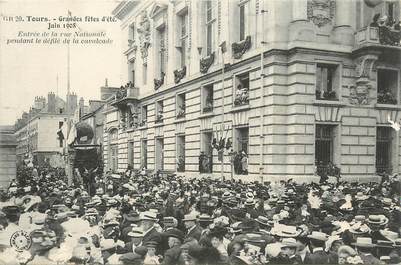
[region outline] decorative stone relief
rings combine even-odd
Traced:
[[[150,21],[147,15],[147,14],[146,10],[142,10],[141,21],[138,28],[137,29],[138,34],[139,32],[140,47],[142,58],[146,58],[148,55],[148,51],[150,44],[150,35],[151,37],[150,30]]]
[[[213,52],[207,57],[201,59],[200,62],[200,72],[204,74],[205,72],[206,74],[208,70],[213,63],[215,58],[215,52]]]
[[[160,79],[154,79],[154,89],[157,90],[161,87],[164,82],[164,78],[165,74],[163,72]]]
[[[176,84],[180,82],[182,78],[184,78],[186,74],[186,66],[185,66],[180,70],[174,70],[174,80]]]
[[[232,53],[234,58],[236,59],[240,59],[245,52],[251,47],[251,36],[247,36],[246,39],[240,42],[236,43],[232,43]]]
[[[356,76],[357,78],[355,86],[349,86],[350,92],[350,96],[349,100],[351,104],[358,105],[366,105],[370,103],[369,100],[370,89],[372,86],[371,79],[373,79],[372,73],[375,67],[375,63],[378,59],[378,55],[368,54],[370,55],[365,55],[360,57],[355,60],[356,68]]]
[[[335,13],[335,1],[333,0],[308,0],[307,7],[307,13],[308,19],[312,21],[313,23],[319,27],[325,26],[329,23],[331,23],[334,17]]]

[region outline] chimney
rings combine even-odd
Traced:
[[[34,108],[40,111],[41,110],[45,107],[46,101],[47,100],[43,97],[37,97],[39,96],[35,97],[34,106]]]
[[[49,92],[48,95],[48,112],[51,113],[56,113],[56,98],[54,93],[53,92]]]
[[[108,87],[108,79],[106,77],[105,82],[105,87]]]
[[[77,105],[77,96],[74,92],[70,94],[67,94],[67,96],[69,100],[68,99],[68,104],[67,109],[69,113],[74,113],[75,109],[76,111]]]
[[[84,115],[84,100],[82,96],[79,101],[79,117],[80,117]]]

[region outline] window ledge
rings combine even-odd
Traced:
[[[186,120],[186,118],[184,117],[180,117],[182,118],[176,118],[174,122],[175,123],[179,123],[187,121]]]
[[[198,117],[201,118],[206,118],[213,117],[215,114],[212,112],[206,112],[208,113],[203,113]]]
[[[164,122],[160,122],[156,123],[155,121],[154,127],[160,127],[164,125]]]
[[[316,99],[313,104],[313,105],[320,106],[328,106],[343,107],[347,105],[339,100],[318,100]]]
[[[375,106],[375,108],[380,109],[388,109],[397,110],[401,110],[401,106],[396,104],[386,104],[376,103]]]
[[[136,130],[136,128],[130,127],[132,128],[128,128],[127,127],[126,132],[132,132]]]
[[[244,105],[236,106],[233,106],[230,112],[234,112],[245,111],[250,109],[250,105],[248,104]]]
[[[142,126],[139,126],[138,129],[141,130],[147,129],[147,124],[146,124]]]

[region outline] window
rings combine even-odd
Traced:
[[[213,150],[211,146],[211,145],[213,138],[213,134],[210,130],[206,132],[202,132],[201,135],[201,152],[199,156],[199,172],[202,173],[212,173],[213,171]]]
[[[112,172],[116,172],[118,169],[118,146],[115,144],[110,146],[110,151],[109,155],[110,159],[109,165]]]
[[[141,142],[141,168],[147,168],[147,152],[148,154],[147,145],[147,139],[142,139]]]
[[[130,25],[129,28],[129,34],[128,39],[129,43],[133,43],[135,40],[135,25],[134,23]]]
[[[129,164],[132,168],[134,165],[134,142],[128,142],[128,166]]]
[[[338,65],[328,64],[317,64],[316,71],[316,99],[321,100],[338,100],[337,89],[339,86],[338,78],[339,79],[338,69]]]
[[[156,170],[163,170],[164,168],[164,142],[163,138],[157,138],[155,139],[156,143],[155,149],[156,147],[155,154],[155,162]]]
[[[58,134],[59,146],[59,147],[63,147],[64,136],[62,131],[62,127],[64,123],[63,121],[59,121],[59,129],[57,133]]]
[[[241,41],[245,39],[245,27],[246,23],[245,12],[245,4],[243,4],[239,6],[239,12],[240,10],[239,19],[239,36],[239,40]]]
[[[156,112],[155,123],[162,123],[163,121],[164,116],[163,109],[163,100],[161,100],[156,102]]]
[[[163,76],[166,72],[165,65],[166,67],[166,54],[165,35],[165,26],[164,26],[158,29],[159,50],[158,48],[159,66],[159,78],[162,78]]]
[[[177,150],[176,156],[177,163],[176,161],[177,167],[177,172],[184,172],[185,170],[185,137],[184,135],[181,135],[177,136],[177,142],[176,146]]]
[[[186,117],[185,116],[185,93],[181,93],[183,94],[177,94],[176,99],[176,117],[177,119]]]
[[[213,84],[208,84],[210,85],[203,86],[202,89],[201,93],[202,101],[202,113],[208,113],[213,111],[213,96],[214,98]]]
[[[147,83],[147,64],[143,64],[142,71],[142,79],[143,85],[146,85]]]
[[[386,3],[387,5],[387,13],[388,19],[389,21],[393,21],[394,19],[394,11],[395,3],[391,2]]]
[[[334,165],[334,150],[335,142],[334,144],[335,135],[335,131],[336,125],[331,125],[316,124],[315,147],[315,165],[317,168],[317,173],[320,177],[323,174],[327,176],[329,170]]]
[[[209,0],[205,2],[205,9],[206,18],[205,16],[206,34],[206,55],[208,56],[213,52],[214,44],[214,26],[215,22],[214,11],[214,2]]]
[[[180,66],[182,69],[185,65],[186,67],[186,53],[188,42],[187,44],[188,36],[188,13],[186,10],[186,12],[179,16],[180,22],[180,32],[179,36],[180,42]]]
[[[129,76],[128,78],[133,84],[135,87],[135,62],[130,62],[129,65],[129,73],[128,71]]]
[[[247,127],[241,127],[243,128],[238,128],[234,129],[234,148],[235,154],[234,152],[233,162],[234,170],[235,174],[246,175],[248,174],[248,161],[249,139],[249,128]]]
[[[249,77],[249,73],[246,73],[235,76],[235,83],[234,81],[235,89],[235,95],[234,104],[235,106],[239,106],[249,104],[249,84],[250,86]]]
[[[379,173],[386,173],[391,174],[392,172],[391,158],[392,148],[392,128],[388,127],[377,127],[376,136],[376,172]]]
[[[145,105],[146,106],[142,106],[141,109],[141,119],[140,126],[144,126],[146,124],[147,120],[147,106]]]
[[[397,104],[398,79],[398,71],[386,69],[378,69],[377,74],[377,103],[384,104]]]
[[[110,141],[116,141],[118,138],[118,130],[116,129],[114,129],[110,131],[109,136]]]

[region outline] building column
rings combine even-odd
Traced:
[[[335,19],[335,25],[333,29],[333,39],[335,43],[346,45],[354,45],[354,32],[351,26],[351,19],[354,15],[354,9],[352,5],[356,3],[354,1],[346,0],[336,0]]]
[[[298,0],[292,2],[292,20],[289,26],[289,37],[290,41],[315,41],[316,36],[313,24],[308,20],[307,13],[307,8],[308,0]]]

